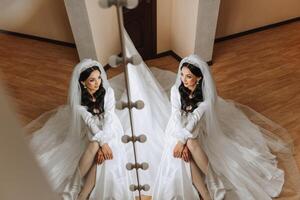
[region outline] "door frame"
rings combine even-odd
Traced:
[[[148,1],[152,1],[152,11],[151,15],[152,14],[151,18],[152,20],[152,24],[151,26],[153,35],[152,40],[152,46],[150,58],[153,58],[157,56],[157,0],[145,0]]]

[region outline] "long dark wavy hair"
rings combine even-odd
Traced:
[[[192,73],[194,75],[197,77],[202,77],[197,83],[196,87],[192,94],[191,94],[191,90],[184,86],[183,82],[181,82],[181,84],[179,87],[179,91],[181,99],[181,109],[186,112],[193,112],[197,107],[197,105],[198,103],[203,101],[202,84],[203,79],[203,75],[200,69],[192,64],[191,64],[187,62],[183,63],[180,69],[181,71],[183,67],[187,67]],[[191,95],[192,95],[192,98],[188,97]]]
[[[88,111],[94,115],[99,115],[104,112],[104,97],[106,92],[104,86],[103,88],[103,83],[102,80],[98,90],[93,95],[96,100],[95,102],[92,101],[93,97],[92,96],[84,86],[81,82],[83,82],[87,80],[87,79],[93,71],[98,70],[100,73],[101,75],[101,72],[98,66],[93,66],[89,68],[80,73],[79,81],[81,89],[81,105],[86,106],[87,106],[88,110]],[[95,109],[100,111],[98,112],[100,113],[95,113]]]

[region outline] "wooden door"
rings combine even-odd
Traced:
[[[132,40],[139,53],[140,53],[144,60],[152,58],[156,55],[156,0],[139,0],[139,4],[137,8],[133,9],[128,9],[124,8],[123,10],[124,22],[124,26]]]

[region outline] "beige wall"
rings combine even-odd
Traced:
[[[167,51],[171,49],[171,39],[170,35],[171,27],[171,13],[172,1],[174,0],[157,0],[157,53],[161,53]]]
[[[68,0],[64,0],[74,36],[78,52],[80,59],[89,58],[95,59],[104,65],[107,64],[109,57],[113,54],[118,54],[120,51],[119,33],[116,14],[115,7],[112,7],[108,9],[102,9],[99,5],[97,0],[86,0],[80,1]]]
[[[107,64],[110,56],[114,54],[119,54],[121,50],[120,45],[120,40],[116,10],[115,6],[108,9],[104,9],[99,6],[98,1],[100,0],[86,0],[86,4],[93,37],[94,43],[96,50],[97,58],[103,65]]]
[[[158,0],[157,17],[157,53],[159,53],[170,50],[174,51],[178,56],[183,57],[195,53],[201,56],[206,61],[210,61],[212,56],[212,52],[215,35],[217,15],[218,17],[219,0],[212,0],[208,1],[204,0],[166,0],[168,1]]]
[[[0,29],[42,37],[62,41],[74,43],[72,34],[66,12],[63,0],[0,0]]]
[[[217,38],[237,33],[286,20],[300,16],[300,0],[263,0],[265,1],[257,0],[246,1],[236,0],[221,0],[216,36]],[[191,16],[187,16],[181,11],[188,9],[190,5],[195,5],[195,1],[189,0],[184,1],[176,0],[157,0],[157,54],[171,49],[180,55],[184,55],[188,52],[191,52],[191,45],[190,43],[194,41],[192,32],[187,35],[192,38],[186,44],[180,43],[183,34],[182,31],[190,30],[193,31],[193,27],[191,30],[191,25],[195,24],[194,15],[196,6],[191,9]],[[182,22],[192,20],[186,24]],[[179,29],[181,26],[182,30]]]
[[[0,0],[0,29],[22,33],[68,42],[74,42],[72,33],[64,4],[62,0],[24,0],[20,1],[12,0]],[[300,0],[263,0],[265,1],[257,0],[246,1],[236,0],[225,0],[221,1],[217,32],[217,37],[221,37],[289,19],[300,16]],[[193,30],[196,23],[195,17],[198,0],[157,0],[157,54],[172,49],[181,56],[185,55],[191,51],[194,40]],[[115,43],[111,43],[112,39],[116,38],[115,31],[115,26],[108,26],[115,18],[112,11],[97,12],[98,7],[96,0],[89,0],[86,5],[92,12],[88,14],[93,25],[92,32],[96,37],[95,42],[96,46],[105,45],[108,50],[104,52],[103,48],[97,47],[97,52],[101,60],[106,60],[105,58],[111,52],[115,52],[118,48]],[[187,36],[192,39],[184,43],[180,41]],[[107,35],[110,39],[108,40],[104,39]],[[188,13],[182,11],[189,9]]]
[[[198,0],[184,0],[186,1],[178,0],[172,0],[171,15],[171,35],[170,33],[171,41],[171,49],[177,54],[182,57],[184,57],[189,54],[194,53],[195,39],[196,29],[198,10]]]
[[[275,23],[283,21],[300,16],[300,0],[248,0],[250,1],[242,0],[224,0],[221,1],[219,17],[218,22],[217,32],[216,36],[221,37],[237,33],[256,28]]]

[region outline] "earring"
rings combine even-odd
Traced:
[[[84,82],[82,81],[79,82],[84,86],[82,87],[86,88],[86,86]]]

